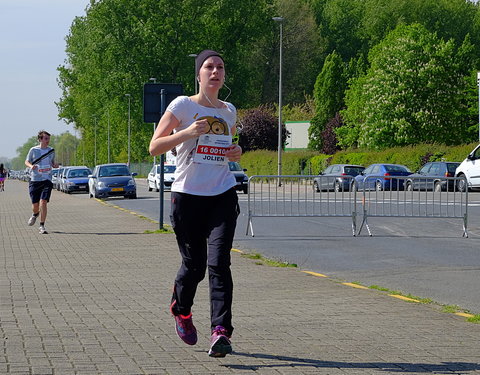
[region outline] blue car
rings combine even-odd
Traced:
[[[372,164],[366,168],[363,172],[354,178],[352,189],[361,190],[375,190],[379,191],[386,190],[391,190],[395,191],[400,190],[404,190],[405,183],[405,179],[401,178],[388,178],[388,176],[408,176],[413,173],[405,166],[398,164]]]
[[[133,177],[138,173],[131,173],[127,165],[123,163],[113,163],[111,164],[97,165],[94,169],[93,173],[89,175],[89,179],[88,183],[89,187],[89,197],[104,198],[115,196],[122,196],[126,198],[137,199],[136,184]]]
[[[75,166],[73,167],[69,167],[66,174],[63,184],[63,191],[69,194],[73,192],[78,192],[82,191],[84,192],[88,192],[88,177],[92,172],[88,167],[84,166]]]

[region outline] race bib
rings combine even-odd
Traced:
[[[193,159],[194,163],[201,163],[210,164],[225,165],[228,161],[225,155],[226,151],[232,143],[232,138],[230,135],[226,135],[204,134],[199,137]]]

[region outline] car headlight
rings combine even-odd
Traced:
[[[127,184],[129,186],[135,186],[135,183],[133,179],[130,179]]]
[[[98,187],[101,188],[102,188],[106,187],[105,183],[100,181],[98,183]]]

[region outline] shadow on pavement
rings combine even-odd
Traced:
[[[53,231],[49,231],[49,233],[54,234],[60,234],[69,235],[73,234],[84,235],[100,235],[98,236],[105,235],[127,235],[144,234],[139,232],[134,232],[110,233],[89,232],[71,232]]]
[[[289,363],[269,364],[253,364],[251,365],[225,364],[221,366],[238,370],[257,370],[263,368],[288,367],[292,368],[299,367],[328,368],[335,368],[340,369],[344,368],[355,369],[369,369],[387,372],[410,373],[430,373],[453,374],[457,375],[480,370],[480,363],[456,362],[443,362],[439,364],[425,363],[389,362],[367,362],[363,363],[357,362],[351,362],[329,361],[283,356],[270,355],[259,353],[250,353],[234,352],[233,355],[248,357],[259,359],[276,360]]]

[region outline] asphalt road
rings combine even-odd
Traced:
[[[259,253],[270,258],[297,264],[299,268],[324,274],[331,278],[352,282],[358,282],[367,286],[375,285],[415,296],[431,299],[441,304],[456,305],[473,313],[480,314],[480,216],[480,193],[469,193],[469,238],[463,238],[462,221],[457,219],[440,219],[432,220],[413,218],[370,218],[369,222],[374,236],[370,238],[364,229],[361,236],[353,237],[350,218],[258,218],[254,220],[255,237],[246,235],[247,219],[247,195],[238,193],[242,213],[239,217],[234,247],[246,251]],[[109,202],[158,221],[159,217],[159,192],[148,192],[144,180],[137,180],[138,200],[130,200],[111,198]],[[165,192],[164,223],[169,224],[170,192]]]

